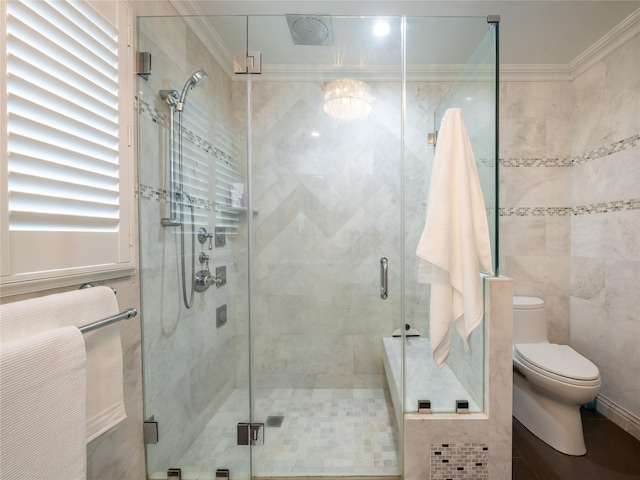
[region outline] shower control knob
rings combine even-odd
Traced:
[[[199,243],[204,244],[207,240],[208,239],[209,241],[209,245],[207,249],[212,250],[212,239],[214,235],[215,234],[209,233],[208,233],[206,229],[204,227],[200,227],[197,232],[198,238]],[[202,259],[201,262],[202,264]]]
[[[216,275],[212,275],[208,268],[200,271],[195,274],[195,287],[196,291],[201,292],[206,291],[211,285],[220,286],[227,282],[221,277]]]

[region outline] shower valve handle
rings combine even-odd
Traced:
[[[214,234],[212,233],[208,233],[204,227],[200,227],[197,233],[198,237],[198,241],[202,244],[204,244],[207,240],[208,238],[209,242],[208,249],[212,251],[213,247],[212,241]],[[202,264],[202,259],[201,262]]]

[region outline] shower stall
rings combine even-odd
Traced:
[[[402,476],[404,415],[427,410],[418,401],[430,400],[431,417],[465,410],[481,415],[487,412],[486,324],[473,331],[470,350],[455,335],[446,367],[438,370],[429,353],[429,286],[417,283],[418,260],[414,252],[424,225],[431,167],[440,120],[448,107],[462,108],[473,146],[485,200],[495,262],[497,258],[497,69],[498,19],[489,17],[353,17],[287,15],[247,16],[138,17],[138,51],[152,54],[153,71],[138,80],[138,181],[142,307],[145,423],[148,478],[245,479],[256,477]]]

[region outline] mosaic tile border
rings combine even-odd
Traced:
[[[498,160],[501,167],[513,168],[530,167],[572,167],[572,160],[569,158],[502,158]]]
[[[533,167],[570,167],[582,164],[626,150],[640,145],[640,134],[639,134],[612,143],[606,146],[601,147],[581,155],[576,156],[572,158],[499,158],[499,164],[502,167],[510,168]],[[481,164],[484,160],[481,160],[477,163]]]
[[[488,479],[488,449],[487,444],[481,443],[459,443],[457,444],[435,444],[431,445],[431,459],[430,472],[432,480],[483,480]]]
[[[185,128],[183,128],[183,134],[186,138],[189,141],[204,152],[211,155],[217,159],[229,164],[233,163],[233,157],[229,154],[192,131]],[[160,113],[143,100],[137,99],[137,105],[138,112],[146,116],[155,123],[158,123],[164,126],[168,126],[168,117]]]
[[[216,146],[212,144],[199,135],[189,129],[183,128],[183,134],[186,140],[205,153],[213,157],[218,164],[221,162],[229,165],[233,164],[233,156]],[[169,193],[166,189],[142,184],[139,184],[135,193],[139,198],[164,203],[169,203]],[[168,116],[159,113],[157,109],[153,108],[146,102],[138,98],[137,103],[138,113],[143,115],[155,123],[165,126],[168,126]],[[191,196],[192,204],[199,209],[210,212],[231,212],[238,213],[234,210],[229,210],[226,205],[215,202],[208,199],[195,196]]]
[[[585,206],[578,206],[573,208],[572,210],[573,215],[579,215],[599,213],[607,213],[625,211],[640,210],[640,199],[627,199],[629,200],[610,201],[612,202],[594,204]]]
[[[477,167],[484,168],[494,168],[496,163],[494,158],[478,158],[480,159],[476,159],[476,163]]]
[[[158,189],[151,186],[140,184],[136,193],[141,199],[155,201],[161,203],[169,203],[169,192],[165,189]],[[191,196],[194,207],[207,211],[219,212],[220,211],[226,210],[224,205],[205,199]]]
[[[156,108],[152,108],[148,103],[136,96],[136,108],[139,114],[143,114],[153,121],[155,123],[160,123],[161,125],[168,126],[168,115],[161,114]]]
[[[626,200],[620,200],[603,203],[570,207],[523,207],[509,208],[503,207],[499,208],[499,217],[510,217],[517,216],[521,217],[536,216],[572,216],[590,214],[640,210],[640,199],[630,199]]]
[[[572,163],[574,165],[578,165],[583,164],[589,161],[608,156],[640,145],[640,133],[622,140],[617,141],[573,158]]]
[[[508,217],[517,216],[521,217],[536,216],[570,216],[572,212],[572,207],[517,207],[515,208],[499,207],[499,216],[504,217]]]

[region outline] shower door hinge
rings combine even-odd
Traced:
[[[152,416],[144,422],[143,427],[143,436],[144,444],[157,444],[159,439],[158,430],[158,422],[155,421],[154,416]]]
[[[169,468],[167,471],[167,480],[182,480],[182,476],[181,469],[179,468]]]
[[[259,446],[264,445],[264,423],[237,423],[237,445],[244,445]]]
[[[247,74],[249,73],[256,74],[261,74],[261,51],[246,51],[244,52],[235,52],[233,56],[234,66],[234,74]]]

